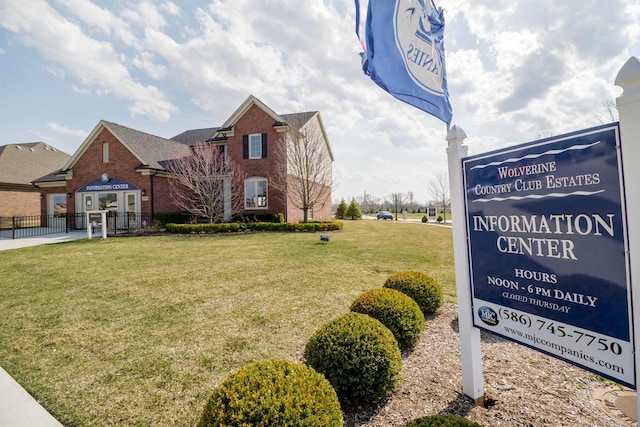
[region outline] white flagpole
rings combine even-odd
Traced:
[[[462,129],[455,125],[447,132],[448,149],[447,147],[452,223],[457,298],[458,304],[458,320],[463,382],[463,393],[474,400],[476,405],[484,405],[484,391],[480,339],[480,330],[474,327],[473,323],[467,249],[463,198],[464,190],[462,182],[462,170],[461,159],[467,155],[468,147],[462,143],[467,136]]]

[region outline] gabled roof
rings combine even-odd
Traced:
[[[68,162],[64,165],[63,170],[67,170],[71,169],[82,155],[93,142],[103,129],[106,129],[141,162],[139,168],[144,168],[160,170],[165,170],[163,164],[168,160],[183,156],[189,154],[189,147],[181,142],[170,140],[123,126],[112,122],[101,120],[98,124],[84,141]]]
[[[211,128],[194,129],[185,131],[169,139],[185,144],[192,145],[196,142],[205,142],[212,138],[215,133],[222,128],[215,127]]]
[[[319,112],[314,111],[312,112],[305,112],[299,113],[285,114],[281,115],[282,119],[288,124],[292,126],[297,130],[298,130],[308,122],[312,118]]]
[[[312,112],[306,112],[289,114],[285,114],[281,116],[294,130],[299,131],[313,119],[317,118],[319,127],[321,131],[327,147],[331,160],[334,161],[334,156],[320,114],[317,110]]]
[[[25,184],[30,185],[33,180],[41,176],[61,167],[71,156],[43,142],[32,142],[34,143],[11,144],[0,146],[0,182],[7,183]]]
[[[223,124],[216,132],[210,140],[222,140],[226,139],[223,130],[225,131],[233,128],[234,124],[253,106],[257,106],[274,119],[274,127],[278,127],[288,125],[292,130],[297,132],[316,116],[332,161],[334,160],[333,154],[325,129],[318,111],[305,112],[279,115],[265,104],[254,96],[250,95]]]
[[[218,130],[224,130],[231,129],[240,118],[254,105],[256,105],[271,117],[272,117],[275,123],[284,121],[282,117],[275,112],[265,104],[254,96],[250,95],[234,112],[222,125]],[[217,131],[211,140],[220,139],[224,139],[224,136]]]

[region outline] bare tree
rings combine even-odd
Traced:
[[[619,120],[619,117],[617,107],[615,101],[611,100],[601,102],[602,107],[599,111],[595,113],[596,117],[601,124],[615,122]]]
[[[279,160],[285,167],[278,169],[270,178],[270,186],[286,196],[289,202],[295,207],[303,211],[303,222],[307,222],[309,218],[308,214],[310,210],[323,208],[326,203],[331,203],[330,196],[333,185],[331,153],[320,125],[314,120],[304,121],[305,114],[289,115],[289,130],[283,133],[274,151]]]
[[[230,220],[233,215],[241,211],[243,207],[244,182],[245,176],[232,160],[227,159],[224,153],[217,146],[201,142],[197,142],[191,149],[191,155],[179,158],[170,162],[167,168],[171,175],[169,181],[171,195],[176,206],[196,216],[208,219],[210,223],[226,221]]]
[[[395,213],[395,218],[397,221],[397,216],[399,208],[401,210],[403,205],[405,201],[405,194],[400,192],[397,193],[392,193],[389,195],[389,199]]]
[[[410,211],[415,211],[416,207],[414,192],[410,191],[406,193],[406,197],[408,205],[408,209],[412,210]]]
[[[450,201],[449,190],[448,175],[446,171],[441,171],[436,173],[435,177],[429,182],[428,187],[429,190],[436,203],[440,205],[442,209],[444,222],[446,222],[446,210],[448,205]]]

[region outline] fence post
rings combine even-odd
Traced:
[[[640,377],[640,352],[638,348],[640,341],[640,274],[640,225],[637,220],[640,216],[640,193],[635,186],[640,180],[640,169],[637,164],[640,154],[640,61],[635,57],[630,57],[617,74],[614,84],[624,89],[622,95],[616,99],[619,116],[622,167],[624,175],[625,187],[628,242],[632,296],[634,327],[635,363],[636,375],[636,391],[639,385]],[[640,399],[638,399],[637,406],[638,413],[640,413]]]
[[[462,181],[462,166],[461,159],[467,155],[468,147],[462,143],[467,136],[462,129],[454,125],[447,134],[448,147],[447,148],[452,224],[457,298],[463,386],[463,393],[474,400],[476,405],[484,405],[484,390],[482,368],[480,330],[473,326],[473,322],[470,289],[467,246],[463,196],[464,192]]]

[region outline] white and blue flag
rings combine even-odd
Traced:
[[[398,99],[416,107],[450,124],[452,113],[447,86],[444,43],[444,18],[442,12],[437,9],[431,0],[369,0],[365,30],[365,43],[363,43],[362,64],[364,73],[383,89]],[[356,8],[356,33],[360,39],[360,13],[359,0],[355,0]]]

